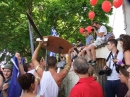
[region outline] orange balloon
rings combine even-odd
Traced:
[[[104,12],[109,12],[110,11],[112,6],[110,1],[104,1],[102,4],[102,8]]]
[[[116,8],[120,7],[123,3],[123,0],[113,0],[113,6]]]
[[[91,20],[94,19],[95,15],[96,14],[92,11],[91,10],[88,14],[88,16]]]

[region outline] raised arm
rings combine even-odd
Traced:
[[[18,65],[20,72],[20,74],[24,74],[25,73],[22,62],[21,61],[21,57],[19,53],[16,53],[15,56],[16,57],[18,61]]]
[[[34,67],[39,77],[42,78],[42,75],[44,70],[40,65],[40,64],[37,60],[38,53],[42,44],[42,42],[39,42],[39,43],[37,47],[34,52],[33,56],[32,57],[32,62],[34,65]]]
[[[59,73],[61,82],[64,78],[65,78],[69,71],[71,67],[72,62],[71,59],[72,61],[71,57],[71,53],[73,50],[73,48],[71,48],[70,50],[69,48],[68,55],[68,63],[63,70]]]

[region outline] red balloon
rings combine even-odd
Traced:
[[[97,4],[98,0],[90,0],[90,4],[93,6],[95,6]]]
[[[88,26],[84,29],[87,30],[90,34],[92,31],[92,26]]]
[[[80,34],[83,34],[84,32],[84,28],[80,28],[79,32],[80,30]]]
[[[91,10],[88,14],[88,16],[91,20],[94,19],[95,15],[96,14],[92,11]]]
[[[116,8],[120,7],[123,3],[123,0],[113,0],[113,6]]]
[[[104,12],[109,12],[110,11],[112,6],[110,1],[104,1],[102,4],[102,8]]]

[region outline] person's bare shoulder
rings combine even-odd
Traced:
[[[24,94],[19,97],[37,97],[36,94],[32,94],[24,95]]]

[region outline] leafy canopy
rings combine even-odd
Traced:
[[[88,27],[86,26],[91,25],[92,21],[88,18],[88,12],[94,9],[95,15],[94,21],[98,21],[106,25],[107,27],[109,31],[111,27],[107,26],[108,22],[109,24],[109,17],[112,13],[112,11],[108,13],[103,12],[101,5],[103,1],[104,0],[98,0],[97,6],[93,7],[91,6],[89,0],[1,0],[0,3],[0,49],[1,53],[4,49],[8,51],[13,54],[17,51],[23,56],[30,57],[31,57],[30,41],[28,25],[28,20],[26,14],[27,11],[29,11],[36,25],[40,32],[43,36],[48,35],[50,35],[51,31],[51,27],[54,26],[58,32],[59,36],[67,40],[72,43],[73,41],[74,43],[77,39],[81,39],[85,44],[85,37],[79,33],[79,28],[82,27]],[[34,30],[33,33],[34,39],[34,44],[35,48],[37,44],[35,41],[35,39],[38,37]],[[4,58],[0,59],[3,60],[3,59]]]

